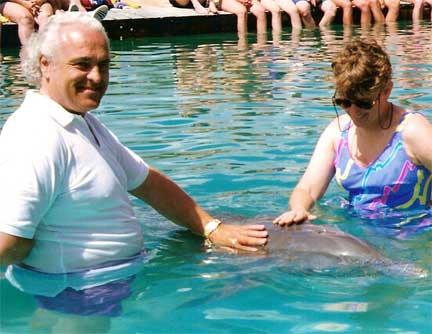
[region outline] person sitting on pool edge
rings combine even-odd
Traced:
[[[51,4],[48,0],[39,0],[35,1],[23,0],[0,0],[0,14],[14,22],[18,25],[18,37],[21,44],[24,45],[37,25],[42,26],[46,21],[54,12],[53,6]]]
[[[400,7],[400,0],[369,0],[369,7],[375,23],[385,23],[396,22],[399,15]],[[384,9],[388,9],[386,15],[384,15]]]
[[[414,24],[418,24],[423,19],[425,3],[429,5],[430,8],[431,6],[430,13],[430,19],[432,22],[432,0],[411,0],[409,1],[413,4],[412,15],[412,21]]]
[[[35,30],[42,27],[50,16],[56,13],[57,10],[82,11],[86,11],[85,7],[81,4],[80,0],[39,0],[35,1],[23,0],[0,0],[0,14],[18,25],[18,37],[21,45],[25,45],[26,41]],[[109,9],[107,5],[101,5],[88,12],[88,14],[101,21],[104,19],[107,14]],[[109,0],[103,0],[110,3],[112,2]],[[0,34],[1,32],[1,22],[0,24]],[[86,3],[90,3],[88,0]]]
[[[219,4],[219,0],[200,0],[202,1],[196,0],[170,0],[170,2],[174,7],[185,8],[193,8],[197,14],[205,15],[210,14],[218,14],[218,10],[217,5]],[[206,5],[208,7],[203,7]]]
[[[228,12],[237,15],[237,30],[240,38],[243,39],[248,30],[247,25],[247,13],[250,11],[257,19],[256,27],[258,36],[266,33],[267,27],[267,20],[265,12],[267,10],[271,12],[272,16],[272,28],[274,32],[279,33],[282,29],[282,24],[281,9],[274,0],[211,0],[207,1],[191,0],[170,0],[170,2],[173,6],[183,8],[189,8],[193,7],[198,14],[217,14],[219,10]],[[284,8],[294,21],[297,16],[297,22],[301,25],[300,18],[295,8],[287,9],[288,5]],[[203,7],[207,4],[208,8]],[[295,11],[291,13],[293,9]]]
[[[29,90],[21,107],[12,114],[6,122],[0,136],[0,265],[8,265],[6,276],[15,287],[44,298],[42,304],[58,305],[55,298],[65,298],[62,293],[70,294],[70,288],[85,297],[87,288],[124,278],[125,273],[132,275],[140,270],[145,259],[143,252],[143,231],[134,213],[128,193],[144,201],[171,221],[207,238],[214,244],[243,250],[252,251],[267,243],[267,232],[263,225],[230,225],[221,223],[202,208],[172,180],[146,163],[137,155],[120,143],[116,136],[88,112],[97,108],[108,86],[110,57],[108,36],[100,22],[82,12],[66,12],[51,16],[44,28],[32,35],[23,53],[22,68],[29,82],[38,87],[37,91]],[[70,311],[81,311],[76,297]]]
[[[356,40],[347,44],[334,60],[332,66],[335,82],[335,92],[332,98],[337,117],[327,127],[321,135],[307,168],[291,195],[289,202],[289,210],[275,219],[274,223],[281,225],[299,223],[316,217],[309,211],[325,192],[331,180],[335,176],[336,180],[349,194],[349,203],[355,209],[370,211],[382,209],[427,209],[431,207],[432,155],[432,126],[425,116],[418,112],[409,111],[388,101],[393,87],[391,66],[389,56],[376,41]],[[346,114],[338,117],[337,106],[341,107]]]

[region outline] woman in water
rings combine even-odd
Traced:
[[[335,177],[339,185],[348,191],[350,204],[355,210],[408,209],[415,210],[427,209],[431,207],[432,153],[432,125],[421,113],[407,110],[388,101],[393,87],[391,63],[388,55],[376,41],[355,40],[346,45],[333,61],[332,66],[336,89],[332,99],[337,116],[321,135],[306,171],[293,191],[289,203],[289,210],[275,219],[274,223],[281,225],[297,223],[316,217],[309,211],[325,192],[332,178]],[[346,113],[339,117],[338,106]]]

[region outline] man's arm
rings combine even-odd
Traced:
[[[200,235],[204,235],[205,227],[213,218],[202,208],[185,192],[174,182],[166,176],[153,168],[150,168],[149,174],[144,182],[130,193],[139,198],[147,203],[164,216],[175,223],[189,229],[194,233]],[[268,235],[263,225],[246,225],[244,226],[220,224],[217,229],[210,234],[209,239],[216,244],[223,246],[227,246],[249,251],[255,251],[257,246],[261,246],[266,244]]]
[[[0,232],[0,265],[7,265],[12,264],[19,263],[25,258],[26,258],[33,246],[33,240],[19,237]]]

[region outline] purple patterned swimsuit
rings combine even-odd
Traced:
[[[414,112],[406,112],[402,118],[390,141],[380,155],[366,167],[358,166],[351,157],[348,146],[348,131],[351,121],[344,127],[338,145],[334,162],[336,173],[336,180],[340,186],[349,192],[349,203],[356,209],[372,211],[389,208],[394,209],[424,210],[430,208],[432,174],[427,168],[414,164],[407,155],[402,141],[402,132],[407,121]]]

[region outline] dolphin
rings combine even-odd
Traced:
[[[264,224],[269,234],[269,242],[258,254],[281,260],[291,268],[316,271],[324,271],[328,269],[354,268],[371,267],[387,275],[393,275],[409,277],[423,278],[428,276],[428,271],[409,263],[396,262],[385,256],[366,242],[343,231],[334,225],[326,224],[315,224],[310,222],[283,227],[272,224],[272,217],[242,218],[227,217],[223,222],[241,224]]]

